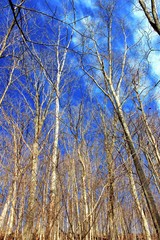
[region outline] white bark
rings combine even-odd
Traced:
[[[147,120],[147,119],[143,106],[142,102],[140,98],[140,95],[139,95],[137,87],[135,85],[135,88],[137,96],[138,101],[140,105],[140,107],[142,114],[142,118],[145,125],[146,130],[148,139],[152,145],[152,146],[154,150],[154,154],[159,165],[160,163],[160,153],[159,151],[157,142],[152,132],[152,130]]]
[[[13,230],[15,218],[15,208],[17,201],[17,189],[18,173],[18,158],[19,156],[17,155],[18,151],[17,140],[17,136],[15,130],[15,128],[13,134],[14,151],[13,155],[15,163],[14,161],[14,178],[13,187],[12,198],[10,212],[8,221],[7,226],[7,230],[8,234],[11,234]]]
[[[107,55],[108,61],[108,75],[105,69],[103,63],[103,62],[100,58],[100,54],[96,48],[97,59],[98,63],[99,63],[102,74],[103,74],[104,82],[106,89],[100,86],[94,75],[93,75],[89,72],[82,66],[84,71],[94,82],[101,91],[109,98],[113,105],[118,118],[123,130],[125,138],[125,141],[128,147],[130,153],[133,159],[136,170],[143,190],[148,207],[149,210],[157,233],[158,237],[160,237],[160,216],[151,190],[147,182],[147,178],[145,174],[144,170],[141,164],[141,160],[136,150],[133,140],[131,136],[131,133],[126,121],[123,109],[122,108],[122,103],[120,97],[120,87],[121,83],[118,83],[118,90],[115,86],[113,76],[113,71],[114,71],[113,67],[112,36],[112,10],[110,10],[110,17],[107,23],[108,31],[108,57]],[[125,59],[122,65],[122,69],[121,74],[123,74],[123,68],[124,68],[123,64],[125,64]],[[124,51],[124,60],[126,57],[126,51]],[[123,80],[123,75],[122,78]]]
[[[128,174],[130,182],[131,189],[132,195],[134,199],[136,205],[136,209],[141,219],[145,234],[146,240],[152,240],[150,232],[148,223],[142,207],[141,206],[139,201],[136,187],[135,182],[132,171],[131,167],[131,163],[130,162],[130,166],[128,170]]]
[[[12,196],[12,188],[11,188],[8,194],[8,196],[2,211],[0,218],[0,230],[3,231],[3,229],[6,223],[7,216],[7,212],[9,208],[11,202]]]
[[[50,210],[49,223],[50,239],[53,231],[52,223],[52,219],[51,216],[53,216],[54,202],[56,197],[57,191],[58,178],[57,174],[58,158],[58,147],[59,139],[60,119],[60,87],[61,79],[65,64],[68,51],[72,38],[72,36],[71,36],[65,49],[61,57],[60,54],[60,35],[61,33],[59,28],[59,34],[57,43],[56,54],[57,68],[57,72],[55,88],[56,93],[55,106],[55,126],[54,139],[52,156],[50,169],[51,173],[50,193]],[[56,238],[56,233],[54,235]],[[54,212],[56,210],[55,208]]]

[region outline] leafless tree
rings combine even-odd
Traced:
[[[105,25],[107,29],[107,35],[105,40],[108,48],[106,53],[102,52],[101,48],[97,39],[97,34],[98,33],[94,34],[94,30],[92,26],[89,26],[90,32],[90,39],[89,44],[87,41],[85,56],[88,54],[90,56],[95,56],[94,66],[91,61],[90,64],[85,65],[85,57],[81,59],[82,65],[82,69],[95,84],[104,95],[109,98],[113,106],[123,130],[125,140],[129,151],[133,159],[134,163],[146,200],[158,236],[160,235],[159,231],[160,219],[159,213],[157,208],[156,203],[151,190],[147,182],[147,178],[144,170],[141,164],[141,158],[136,149],[132,135],[131,131],[128,125],[123,108],[123,106],[127,99],[130,95],[132,90],[129,85],[125,87],[127,89],[126,96],[122,96],[124,90],[123,86],[124,80],[127,76],[126,77],[127,61],[127,55],[130,49],[127,44],[127,37],[124,26],[122,24],[122,32],[124,40],[124,45],[123,52],[120,59],[121,62],[120,65],[116,61],[114,50],[113,31],[114,11],[115,7],[114,3],[104,4],[100,0],[99,6],[103,14],[102,22],[104,18],[107,19]],[[118,70],[115,69],[115,65],[119,71],[119,76],[117,73]]]

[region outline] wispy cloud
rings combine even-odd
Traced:
[[[93,2],[92,0],[76,0],[75,3],[78,4],[82,4],[87,7],[92,8]]]

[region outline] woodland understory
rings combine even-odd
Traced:
[[[152,37],[153,32],[158,42],[160,38],[159,3],[153,0],[146,3],[142,0],[130,2],[126,0],[102,1],[104,0],[92,1],[92,13],[87,10],[81,15],[78,9],[78,2],[66,0],[58,5],[49,1],[34,2],[27,0],[8,1],[4,0],[0,5],[1,18],[0,23],[0,197],[0,240],[132,240],[160,240],[160,95],[158,91],[160,81],[152,71],[153,65],[149,57],[153,50],[158,54],[158,47]],[[143,21],[148,22],[148,29],[140,22],[134,25],[132,11],[143,13]],[[135,31],[142,33],[136,39],[133,35]]]

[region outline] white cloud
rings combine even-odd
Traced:
[[[158,77],[160,78],[160,53],[158,52],[159,53],[155,52],[151,52],[149,55],[149,60],[151,64],[152,68],[152,73]]]
[[[91,0],[76,0],[75,3],[78,4],[83,4],[85,7],[92,8],[93,4],[93,1]]]

